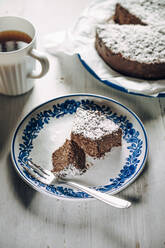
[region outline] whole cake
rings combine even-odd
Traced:
[[[114,18],[115,22],[119,23],[120,24],[136,24],[147,25],[164,24],[165,22],[165,1],[163,0],[118,0],[116,7]]]
[[[95,46],[98,53],[107,64],[112,68],[119,72],[129,76],[145,79],[161,79],[165,78],[165,30],[164,26],[154,26],[150,25],[146,26],[140,25],[129,25],[109,24],[99,25],[96,31],[96,35]]]
[[[78,146],[82,148],[86,154],[95,158],[99,158],[105,155],[105,153],[109,152],[113,146],[121,146],[122,131],[120,127],[111,120],[107,118],[104,114],[99,111],[91,110],[87,110],[80,108],[79,107],[75,115],[73,126],[71,134],[71,140],[75,142]]]
[[[95,46],[98,53],[107,64],[113,69],[125,75],[143,79],[165,79],[165,27],[165,0],[117,0],[113,19],[116,24],[107,24],[97,27],[96,33]]]
[[[52,158],[53,168],[52,172],[56,173],[56,175],[60,175],[64,176],[66,172],[66,174],[74,175],[77,174],[81,174],[86,167],[85,168],[85,163],[86,159],[84,151],[73,141],[67,139],[63,145],[52,154]]]

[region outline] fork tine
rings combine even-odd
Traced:
[[[23,166],[24,169],[29,175],[38,180],[42,183],[47,184],[49,184],[49,180],[47,180],[47,178],[42,177],[31,168],[27,167],[28,166]]]
[[[23,166],[24,170],[30,174],[31,176],[35,178],[41,182],[45,184],[50,184],[55,178],[54,174],[52,172],[45,169],[39,166],[32,162],[33,161],[28,160],[27,162],[27,166]]]
[[[45,169],[38,165],[37,165],[30,160],[28,160],[27,163],[29,166],[31,168],[37,172],[40,176],[45,178],[50,176],[51,174],[51,172]]]
[[[26,167],[29,173],[33,173],[33,176],[38,177],[36,178],[40,177],[46,179],[46,175],[44,175],[42,171],[35,167],[35,166],[28,163],[27,162],[27,166],[23,167],[26,169]]]

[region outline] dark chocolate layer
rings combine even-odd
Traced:
[[[147,24],[142,22],[139,18],[132,14],[126,9],[118,3],[116,5],[114,19],[115,22],[122,25],[123,24],[136,24],[147,25]]]
[[[71,141],[67,139],[64,144],[63,146],[62,146],[58,149],[52,154],[53,172],[57,172],[61,171],[65,168],[71,164],[77,168],[78,169],[83,170],[85,167],[85,160],[86,160],[84,151],[73,141]]]
[[[110,151],[112,147],[119,146],[121,146],[121,144],[122,130],[120,129],[119,129],[111,134],[103,136],[101,139],[97,139],[95,140],[87,138],[80,134],[71,133],[71,140],[72,140],[79,145],[78,146],[82,148],[86,154],[87,154],[92,157],[99,158],[105,155],[105,153]]]

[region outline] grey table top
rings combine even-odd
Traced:
[[[164,162],[165,140],[165,98],[151,98],[126,94],[108,87],[101,84],[88,73],[81,64],[76,56],[72,57],[63,57],[58,58],[48,55],[50,62],[50,71],[46,76],[38,80],[33,90],[24,95],[15,97],[11,97],[0,95],[0,180],[1,184],[0,191],[0,248],[12,248],[10,247],[25,248],[29,247],[44,248],[63,247],[70,248],[77,247],[104,248],[110,247],[117,248],[121,247],[124,248],[153,248],[157,247],[161,248],[165,247],[165,207],[164,203],[165,191],[165,169]],[[10,156],[10,146],[13,132],[19,122],[32,108],[45,101],[61,95],[80,92],[91,93],[108,96],[119,101],[133,110],[140,118],[144,124],[148,135],[149,143],[149,153],[147,162],[144,171],[136,180],[136,181],[118,195],[119,196],[130,200],[133,204],[131,208],[122,210],[116,209],[98,201],[63,201],[54,199],[37,192],[31,188],[19,177],[14,169]],[[70,26],[89,2],[88,0],[82,1],[71,0],[67,1],[40,0],[35,1],[29,0],[6,0],[0,2],[0,15],[17,15],[25,17],[31,20],[35,25],[38,31],[38,40],[44,35],[48,33],[64,29]],[[39,40],[38,46],[42,50],[42,46]]]

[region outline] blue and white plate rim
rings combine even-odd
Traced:
[[[16,170],[19,176],[30,186],[37,191],[56,198],[62,200],[90,200],[94,198],[79,198],[63,197],[56,195],[55,195],[51,192],[47,193],[49,192],[44,191],[40,188],[34,184],[31,183],[25,176],[19,168],[15,157],[14,148],[15,140],[18,132],[21,126],[24,122],[32,113],[40,108],[45,105],[51,102],[57,101],[62,99],[66,99],[72,97],[90,97],[102,99],[117,104],[127,110],[139,123],[142,129],[144,135],[145,143],[145,152],[143,160],[140,167],[139,168],[131,179],[125,183],[122,187],[118,189],[115,189],[109,193],[112,195],[117,193],[125,189],[126,188],[135,181],[136,178],[140,175],[144,168],[147,159],[148,151],[148,140],[146,131],[143,124],[137,115],[130,109],[121,103],[111,98],[105,96],[93,94],[83,93],[74,93],[72,94],[64,95],[51,99],[40,104],[31,110],[20,122],[16,128],[14,132],[11,144],[11,156],[13,163],[14,167]]]
[[[161,97],[165,97],[165,92],[159,93],[160,94],[153,96],[155,95],[147,95],[142,93],[132,92],[128,90],[128,89],[114,83],[110,81],[101,79],[97,74],[97,72],[96,72],[92,69],[91,68],[81,56],[79,53],[77,55],[81,63],[84,67],[91,75],[102,83],[108,86],[125,93],[133,95],[142,96],[152,98],[159,97],[157,98]]]

